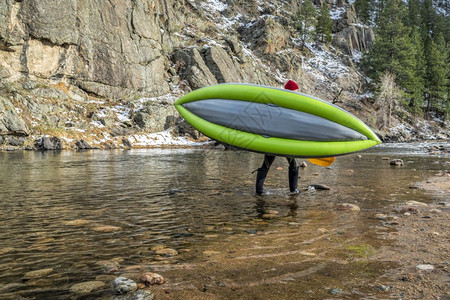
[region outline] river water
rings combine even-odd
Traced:
[[[70,289],[75,284],[97,280],[106,282],[104,287],[83,297],[110,297],[109,285],[110,279],[126,272],[128,266],[143,266],[169,277],[172,283],[165,287],[169,290],[179,282],[178,289],[202,289],[200,279],[190,281],[192,274],[160,266],[203,265],[202,271],[213,273],[228,280],[224,286],[240,287],[229,278],[236,276],[241,282],[247,280],[250,274],[227,276],[206,266],[211,253],[219,253],[221,247],[229,247],[233,253],[238,253],[250,245],[241,242],[261,233],[291,236],[319,228],[324,232],[330,232],[337,228],[352,234],[343,240],[358,239],[358,245],[370,244],[373,249],[387,242],[370,233],[379,222],[370,217],[381,209],[411,200],[427,202],[433,201],[433,196],[411,186],[428,178],[443,170],[450,169],[450,157],[442,155],[430,155],[426,149],[430,144],[387,144],[362,153],[339,157],[331,168],[323,168],[309,164],[301,172],[300,185],[303,193],[291,196],[288,191],[286,159],[277,158],[266,181],[267,196],[254,196],[254,175],[250,173],[262,164],[262,155],[244,151],[225,151],[190,149],[149,149],[122,151],[0,152],[0,298],[12,298],[20,296],[32,299],[59,299],[76,297]],[[336,211],[336,206],[342,203],[357,204],[362,209],[358,215]],[[382,157],[401,158],[406,164],[402,167],[393,167]],[[178,256],[156,254],[155,250],[161,248],[178,250]],[[311,184],[325,184],[332,189],[323,191],[307,188]],[[276,247],[261,239],[257,247]],[[30,275],[29,271],[44,270],[42,275]],[[296,236],[297,241],[307,241],[307,236]],[[277,254],[264,253],[262,258]],[[219,251],[206,252],[217,247]]]

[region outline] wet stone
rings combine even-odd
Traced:
[[[193,250],[189,249],[179,249],[178,252],[181,253],[189,253]]]
[[[379,291],[383,291],[386,292],[391,290],[393,288],[390,286],[383,285],[379,285],[374,288]]]
[[[122,229],[121,227],[115,226],[97,226],[92,228],[93,231],[107,233],[121,231]]]
[[[131,292],[137,289],[137,285],[136,282],[128,278],[124,277],[121,276],[114,279],[111,283],[111,289],[114,294],[123,294]]]
[[[416,266],[417,269],[425,271],[430,271],[434,269],[434,266],[433,266],[429,264],[424,264]]]
[[[1,249],[0,250],[0,255],[6,254],[14,251],[14,248],[10,247],[6,247]]]
[[[76,219],[74,220],[66,221],[65,220],[64,225],[71,226],[83,226],[88,224],[92,221],[81,219]]]
[[[143,273],[140,278],[140,282],[141,282],[148,286],[157,284],[158,285],[162,284],[166,281],[165,280],[160,274],[149,272],[145,273]]]
[[[38,278],[47,276],[53,272],[53,268],[46,268],[48,269],[44,269],[27,272],[24,276],[24,279]]]
[[[336,209],[340,211],[360,211],[360,209],[357,205],[348,203],[342,203],[337,206]]]
[[[375,218],[379,220],[387,220],[387,218],[388,218],[386,214],[382,214],[378,213],[380,214],[375,214]]]
[[[169,257],[178,255],[178,251],[175,250],[170,248],[162,248],[164,249],[157,250],[156,249],[155,254],[163,256],[165,256]]]
[[[143,266],[139,265],[133,265],[131,266],[129,266],[123,269],[126,271],[139,271],[143,269]]]
[[[329,289],[328,291],[330,294],[337,295],[342,293],[342,289],[336,288],[332,288],[334,289]]]
[[[84,282],[73,285],[70,289],[70,292],[77,294],[86,294],[99,289],[103,287],[105,284],[104,282],[100,281],[87,281],[89,282]]]
[[[23,289],[26,285],[18,283],[9,283],[11,284],[0,285],[0,293],[14,292]]]
[[[165,248],[165,246],[163,245],[156,245],[152,247],[151,246],[150,250],[155,251],[157,251]]]
[[[427,204],[422,202],[416,201],[410,200],[412,201],[408,201],[407,200],[406,205],[410,206],[414,206],[425,207],[429,205]]]
[[[42,279],[35,279],[27,281],[26,280],[26,285],[28,286],[39,287],[43,287],[54,286],[54,281],[50,279],[44,278],[40,278]]]
[[[309,185],[308,188],[314,188],[316,190],[331,190],[331,188],[326,185],[322,184],[311,184],[313,185]]]
[[[95,264],[101,267],[106,273],[110,273],[117,272],[120,265],[118,262],[111,260],[105,260],[103,261],[99,261]]]

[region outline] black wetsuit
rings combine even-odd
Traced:
[[[276,156],[265,154],[264,161],[261,167],[256,171],[258,171],[256,181],[256,194],[263,194],[263,187],[265,179],[270,168],[272,164],[276,157]],[[289,165],[289,187],[291,192],[298,192],[298,182],[299,168],[297,165],[295,158],[287,158]]]

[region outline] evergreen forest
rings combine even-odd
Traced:
[[[392,110],[398,107],[414,116],[434,119],[449,120],[450,114],[450,0],[430,0],[355,0],[354,4],[361,26],[369,26],[373,28],[376,35],[375,41],[369,51],[363,54],[360,67],[369,80],[376,104],[380,107],[387,106]],[[324,1],[320,7],[315,7],[311,0],[303,0],[294,21],[296,25],[302,45],[309,39],[328,44],[332,41],[331,35],[333,26],[328,7]]]

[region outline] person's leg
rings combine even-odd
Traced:
[[[263,164],[262,165],[258,170],[257,168],[256,187],[256,194],[261,194],[264,192],[263,187],[266,177],[271,165],[275,159],[275,156],[267,155],[265,155]]]
[[[287,158],[287,159],[289,163],[289,170],[288,174],[289,180],[289,184],[290,192],[294,193],[295,192],[299,192],[298,188],[299,168],[297,165],[295,158]]]

